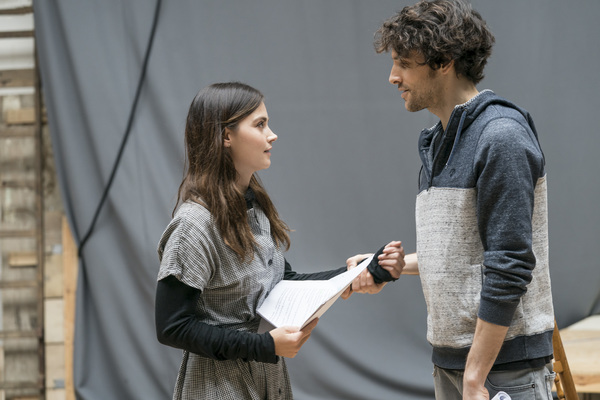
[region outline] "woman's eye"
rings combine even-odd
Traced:
[[[262,128],[262,127],[266,126],[265,125],[264,121],[262,121],[258,123],[257,126],[258,127]]]

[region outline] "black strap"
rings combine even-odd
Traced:
[[[382,254],[385,246],[383,246],[376,252],[372,259],[367,268],[373,277],[375,283],[380,284],[384,282],[396,281],[398,278],[393,278],[391,274],[385,269],[379,265],[378,260],[378,256]]]

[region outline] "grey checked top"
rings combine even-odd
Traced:
[[[160,239],[158,251],[161,262],[158,280],[172,275],[185,284],[202,291],[198,305],[198,313],[207,324],[235,330],[255,332],[261,320],[255,311],[273,287],[283,278],[285,261],[281,249],[276,247],[272,238],[268,219],[260,208],[254,207],[247,211],[249,223],[257,244],[253,260],[241,263],[237,255],[224,242],[208,210],[196,202],[185,202],[180,207]],[[174,395],[174,399],[288,399],[292,397],[287,371],[283,358],[276,364],[237,360],[214,360],[184,351]]]

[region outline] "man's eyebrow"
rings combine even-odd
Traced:
[[[394,60],[404,64],[408,64],[410,62],[409,58],[403,57],[399,55],[394,56],[396,57],[392,57],[393,59]]]

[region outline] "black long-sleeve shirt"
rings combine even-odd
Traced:
[[[157,282],[155,317],[157,336],[160,343],[192,352],[207,357],[219,360],[236,359],[250,360],[275,363],[277,359],[274,342],[269,332],[261,334],[227,329],[203,323],[196,313],[196,306],[201,294],[200,290],[193,288],[181,282],[175,276],[169,276]],[[345,271],[347,267],[321,272],[300,274],[292,270],[290,264],[285,261],[284,280],[324,280],[336,276]]]

